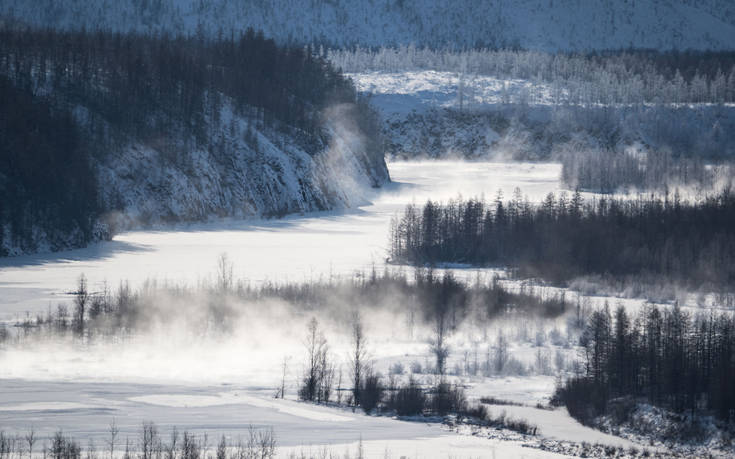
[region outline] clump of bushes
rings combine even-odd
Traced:
[[[451,413],[463,413],[467,411],[467,400],[463,389],[455,385],[451,385],[446,382],[440,382],[434,389],[432,394],[430,406],[433,414],[444,415]]]
[[[427,398],[425,392],[412,376],[406,385],[401,387],[392,392],[388,404],[388,408],[395,411],[400,416],[410,416],[422,414],[427,406]]]
[[[384,387],[380,375],[370,372],[364,378],[363,385],[360,392],[360,404],[365,413],[369,413],[376,409],[383,399],[384,391]]]

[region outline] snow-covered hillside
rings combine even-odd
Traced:
[[[521,79],[504,79],[480,75],[470,75],[441,71],[418,71],[349,73],[358,90],[371,95],[371,103],[383,115],[385,136],[388,140],[387,154],[402,157],[480,157],[500,159],[535,159],[546,158],[566,150],[624,148],[635,144],[673,151],[678,154],[707,157],[730,158],[735,155],[735,139],[725,133],[735,130],[735,106],[731,104],[660,104],[646,103],[605,105],[576,103],[570,97],[566,87]]]
[[[296,0],[216,0],[205,2],[197,0],[99,0],[92,2],[84,0],[0,0],[0,14],[40,25],[67,28],[103,28],[115,30],[160,31],[215,34],[252,27],[281,41],[320,42],[338,46],[358,44],[372,46],[414,43],[418,45],[462,47],[481,45],[507,47],[512,46],[549,51],[634,48],[722,50],[735,48],[735,10],[729,0],[477,0],[458,0],[451,2],[432,0],[405,1],[383,0],[314,0],[307,2]]]
[[[116,210],[105,213],[96,228],[95,239],[106,238],[119,231],[139,227],[158,226],[163,223],[204,221],[218,217],[264,217],[323,210],[342,209],[364,204],[369,190],[390,181],[383,157],[371,158],[365,151],[361,134],[346,122],[348,118],[336,108],[327,122],[331,140],[327,148],[315,155],[308,154],[290,136],[270,130],[253,130],[254,140],[245,140],[249,122],[226,107],[222,116],[228,127],[213,135],[214,148],[201,148],[189,152],[187,161],[173,162],[166,158],[165,152],[148,144],[132,143],[95,163],[102,208]],[[55,251],[78,246],[82,238],[74,234],[62,237],[36,229],[33,237],[37,252]],[[11,238],[4,238],[2,247],[11,255],[19,255],[29,250],[13,245]]]
[[[123,229],[177,222],[203,221],[215,217],[281,216],[285,214],[351,207],[365,202],[365,191],[389,181],[376,114],[355,91],[351,82],[338,74],[326,62],[299,49],[274,46],[272,41],[250,34],[231,41],[210,42],[108,34],[88,35],[3,28],[0,34],[0,81],[6,106],[0,118],[0,132],[19,135],[0,135],[0,184],[0,256],[67,249],[110,236]],[[25,132],[49,133],[47,143],[29,144]],[[48,215],[75,215],[75,209],[90,209],[74,221],[52,220]],[[71,193],[74,183],[90,184],[81,192]],[[56,179],[68,181],[49,192],[49,183]],[[54,197],[69,195],[66,206]],[[44,157],[48,144],[58,147]],[[58,110],[57,118],[41,114]],[[77,164],[66,158],[75,152]]]
[[[228,128],[213,135],[214,148],[192,150],[183,164],[166,161],[162,152],[143,144],[130,144],[121,152],[98,164],[98,171],[102,197],[106,208],[119,208],[123,211],[108,214],[108,223],[125,228],[175,221],[200,221],[219,216],[251,217],[256,216],[280,216],[285,214],[352,207],[365,202],[366,191],[390,181],[383,158],[370,158],[365,154],[360,133],[350,129],[335,113],[329,120],[329,129],[332,139],[329,146],[316,155],[309,155],[290,137],[281,133],[255,130],[252,134],[254,140],[246,141],[249,122],[225,107],[222,118]]]

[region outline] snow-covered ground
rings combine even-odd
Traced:
[[[458,434],[444,425],[371,416],[342,409],[313,406],[293,401],[301,368],[303,319],[282,317],[274,308],[262,317],[247,316],[232,337],[192,339],[191,335],[159,333],[120,343],[96,342],[83,349],[68,343],[48,343],[0,351],[0,430],[16,432],[33,427],[43,436],[61,428],[70,435],[103,443],[111,418],[115,418],[123,437],[136,437],[143,421],[154,421],[165,435],[172,426],[197,433],[226,434],[235,439],[250,426],[274,426],[281,454],[316,451],[327,443],[334,452],[355,451],[361,438],[367,457],[383,456],[386,450],[394,457],[558,457],[554,454],[529,447],[523,436],[473,435]],[[256,284],[266,281],[296,281],[343,276],[381,266],[385,258],[390,219],[408,203],[484,195],[490,201],[500,189],[509,198],[517,186],[535,202],[551,191],[560,191],[558,164],[433,161],[388,163],[394,184],[372,195],[372,203],[351,211],[308,214],[279,220],[240,221],[230,220],[155,231],[136,231],[120,234],[112,241],[69,252],[11,258],[0,261],[0,318],[11,321],[67,301],[79,275],[85,273],[94,291],[127,279],[134,289],[150,279],[191,285],[211,279],[219,253],[226,252],[234,264],[235,276]],[[488,376],[451,375],[451,380],[465,387],[471,402],[487,396],[519,403],[525,406],[490,406],[491,413],[526,419],[538,426],[543,438],[629,447],[631,442],[584,427],[568,416],[565,409],[547,410],[534,407],[547,402],[554,388],[554,376],[533,371],[537,351],[543,351],[555,366],[558,353],[567,366],[577,353],[573,346],[546,337],[541,345],[533,343],[540,332],[547,337],[553,328],[565,329],[564,318],[553,320],[512,324],[500,320],[487,330],[469,329],[450,337],[450,373],[472,352],[486,354],[501,331],[510,340],[509,354],[532,370],[528,376]],[[370,350],[377,370],[385,374],[398,361],[407,369],[416,361],[426,368],[431,364],[426,330],[407,337],[404,323],[381,315],[367,319]],[[345,360],[348,340],[326,322],[327,336],[337,359]],[[287,374],[287,400],[273,400],[274,388],[280,384],[283,356],[291,356]],[[431,384],[435,376],[417,372],[422,383]],[[475,276],[476,269],[459,269],[465,276]],[[626,299],[626,304],[635,307],[642,302]]]
[[[154,420],[165,437],[173,426],[197,434],[224,435],[234,440],[251,426],[257,429],[273,427],[281,456],[300,451],[317,451],[326,447],[339,454],[346,450],[354,452],[360,439],[368,457],[383,457],[386,450],[394,457],[438,458],[501,457],[561,457],[554,454],[522,446],[524,440],[474,437],[456,434],[437,422],[417,422],[403,421],[382,416],[368,416],[359,411],[310,405],[290,400],[272,399],[270,391],[231,386],[190,386],[126,383],[54,382],[5,379],[0,389],[0,430],[16,432],[33,427],[42,438],[61,428],[68,435],[91,441],[100,448],[109,438],[109,425],[113,418],[120,431],[121,444],[128,438],[136,442],[143,422]],[[552,411],[520,406],[489,406],[495,416],[504,411],[508,417],[529,420],[537,425],[545,438],[578,442],[596,443],[628,447],[635,443],[584,427],[568,416],[564,409]]]
[[[359,92],[371,93],[371,100],[384,116],[391,117],[398,115],[404,116],[412,112],[420,112],[436,108],[448,108],[472,110],[487,108],[505,103],[532,102],[538,105],[552,105],[554,102],[551,85],[523,80],[509,80],[480,75],[465,75],[453,72],[426,70],[400,72],[372,72],[346,74],[354,81]]]
[[[110,419],[115,418],[124,436],[136,436],[142,421],[154,420],[165,433],[172,425],[195,432],[225,433],[234,437],[250,426],[273,426],[283,455],[330,443],[334,451],[354,450],[360,438],[369,457],[389,451],[395,457],[545,457],[553,454],[521,446],[524,441],[460,436],[440,425],[396,420],[271,398],[280,377],[279,359],[286,354],[299,356],[300,323],[268,338],[251,336],[225,343],[208,341],[183,343],[181,336],[161,336],[122,345],[99,344],[86,350],[54,345],[0,352],[0,364],[5,368],[0,389],[0,430],[19,431],[33,427],[45,435],[61,427],[67,434],[103,442]],[[126,279],[135,287],[150,278],[190,283],[206,280],[213,274],[218,253],[227,252],[234,263],[236,276],[253,282],[314,279],[348,275],[384,262],[389,219],[410,202],[484,195],[491,200],[499,189],[508,197],[518,185],[532,200],[540,200],[547,192],[559,190],[557,164],[438,162],[394,162],[389,165],[395,184],[373,195],[372,204],[348,212],[311,214],[278,220],[217,222],[160,231],[137,231],[120,234],[113,240],[76,251],[3,259],[0,266],[0,310],[7,321],[64,301],[80,273],[85,273],[94,289]],[[456,378],[467,387],[471,400],[487,395],[529,404],[545,402],[553,388],[553,376]],[[375,362],[382,371],[397,360],[408,367],[413,360],[425,361],[428,347],[420,336],[411,341],[396,339],[389,327],[384,331],[370,329]],[[591,439],[590,432],[562,411],[528,412],[556,439],[611,442],[603,433]],[[300,367],[293,361],[288,376],[288,394],[293,398]],[[511,346],[522,360],[533,359],[533,348]],[[345,344],[330,335],[337,353]],[[457,352],[469,343],[456,341]],[[253,339],[263,346],[251,349]],[[278,350],[268,347],[278,341]],[[449,364],[461,358],[457,353]]]
[[[0,319],[10,320],[21,317],[28,311],[37,313],[68,299],[66,293],[72,290],[79,275],[85,273],[93,290],[100,290],[106,281],[113,290],[121,280],[129,280],[134,287],[147,279],[194,284],[213,275],[218,254],[226,252],[234,264],[234,276],[255,284],[265,281],[299,281],[349,275],[370,269],[374,262],[380,268],[387,257],[389,219],[411,202],[421,205],[428,199],[445,201],[460,195],[467,197],[484,195],[490,201],[500,189],[507,199],[517,186],[533,200],[541,200],[549,191],[560,191],[558,164],[458,162],[439,161],[435,162],[395,162],[388,165],[394,183],[376,191],[371,204],[347,211],[314,213],[272,220],[223,220],[215,223],[195,224],[157,231],[135,231],[118,234],[112,241],[94,244],[85,249],[0,259]]]

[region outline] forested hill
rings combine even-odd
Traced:
[[[242,31],[248,27],[260,29],[280,42],[321,43],[336,46],[354,45],[373,46],[407,44],[435,47],[470,47],[478,45],[493,47],[513,47],[549,51],[580,51],[629,48],[666,49],[732,50],[735,46],[735,4],[729,0],[457,0],[453,1],[427,0],[161,0],[0,0],[0,14],[34,24],[66,29],[97,28],[124,31],[216,34]]]
[[[215,216],[272,215],[337,208],[360,203],[362,190],[380,185],[388,180],[377,116],[348,80],[307,49],[279,45],[250,30],[241,35],[217,39],[103,32],[65,32],[6,28],[0,29],[0,193],[0,256],[80,246],[125,227],[175,221],[200,221]]]

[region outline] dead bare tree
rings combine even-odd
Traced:
[[[285,385],[286,377],[288,370],[288,363],[291,357],[289,356],[284,356],[282,363],[282,378],[279,392],[276,394],[276,398],[281,398],[281,399],[285,398]]]
[[[334,384],[335,372],[335,368],[329,358],[328,347],[325,347],[320,357],[319,372],[319,388],[317,394],[317,401],[326,403],[330,400]]]
[[[110,439],[107,441],[109,449],[111,459],[114,459],[114,455],[116,442],[119,432],[119,429],[114,418],[113,418],[109,426],[109,431]]]
[[[224,433],[221,437],[219,444],[218,444],[215,456],[216,459],[227,459],[227,442]]]
[[[178,430],[175,425],[171,431],[170,440],[167,446],[166,450],[165,459],[177,459],[178,444],[179,436]]]
[[[93,439],[89,439],[87,448],[85,456],[85,459],[98,459],[96,447]]]
[[[143,423],[140,449],[141,452],[140,459],[153,459],[154,453],[157,448],[159,440],[157,427],[151,422]]]
[[[276,448],[276,437],[273,428],[268,428],[270,429],[260,431],[258,438],[259,455],[259,459],[270,459],[275,456]]]
[[[307,327],[307,335],[305,343],[307,354],[305,374],[303,380],[302,385],[299,391],[299,396],[302,400],[313,401],[322,401],[329,396],[331,388],[327,388],[325,384],[329,385],[333,376],[334,370],[329,363],[328,354],[328,345],[326,339],[321,331],[317,320],[313,317]]]
[[[87,280],[84,274],[81,274],[78,280],[78,284],[74,299],[75,309],[73,323],[76,331],[80,337],[84,337],[85,322],[84,324],[85,317],[85,313],[89,299],[89,294],[87,286]]]
[[[353,316],[352,325],[352,351],[350,357],[350,366],[353,388],[352,390],[353,394],[352,401],[354,406],[360,405],[360,389],[362,385],[363,374],[367,356],[366,341],[363,324],[359,312],[355,312]]]
[[[228,256],[227,253],[223,252],[219,256],[217,260],[217,286],[221,292],[227,292],[233,287],[233,265]]]
[[[34,445],[37,440],[35,429],[32,425],[30,429],[25,435],[24,438],[28,446],[29,455],[29,459],[33,457],[33,449]]]
[[[336,390],[337,404],[340,405],[342,404],[342,379],[343,375],[342,368],[340,365],[338,372],[338,376]]]
[[[446,361],[449,354],[449,348],[446,341],[448,330],[448,325],[446,315],[442,310],[435,318],[434,329],[434,336],[431,343],[431,352],[434,354],[436,362],[436,373],[443,379],[446,373]]]

